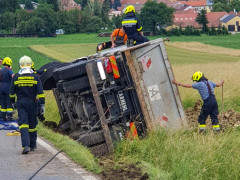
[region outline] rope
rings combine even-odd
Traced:
[[[41,170],[50,162],[60,153],[64,151],[62,150],[59,151],[50,159],[43,165],[42,166],[42,167],[37,170],[29,179],[30,180],[32,180],[35,175],[37,175],[37,173]],[[108,108],[104,113],[104,114],[94,126],[86,133],[81,137],[77,140],[79,141],[80,140],[93,130],[93,129],[101,120],[110,109],[112,105],[109,105]]]
[[[222,122],[223,120],[223,83],[222,85]]]

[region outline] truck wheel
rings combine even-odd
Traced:
[[[106,155],[108,153],[108,149],[106,143],[102,143],[104,144],[97,145],[90,148],[90,149],[92,153],[93,154],[98,157],[101,156]]]
[[[83,60],[84,61],[77,62],[61,68],[56,69],[53,74],[54,78],[56,81],[61,80],[66,80],[73,79],[77,77],[79,77],[85,75],[86,75],[86,67],[87,61]]]
[[[65,81],[60,82],[58,85],[60,88],[60,89],[57,90],[62,90],[63,90],[65,93],[77,91],[91,87],[90,86],[89,81],[87,76],[83,77],[70,81],[65,82]],[[63,89],[61,89],[61,86],[63,87]],[[61,82],[63,84],[61,85],[60,84]]]
[[[47,69],[42,75],[41,73],[40,79],[42,83],[43,89],[46,90],[51,90],[52,88],[56,88],[56,83],[54,79],[53,78],[53,71],[57,68],[59,68],[67,65],[70,63],[57,63],[53,62],[55,63],[50,63],[48,64],[41,67],[42,69],[45,66],[44,70],[45,69]]]
[[[56,88],[57,86],[57,91],[60,93],[64,93],[63,84],[62,80],[61,82],[57,83]]]
[[[39,68],[39,70],[42,70],[50,68],[55,66],[59,64],[63,64],[61,62],[55,61],[53,62],[51,62],[46,64]]]
[[[96,131],[98,132],[94,132],[86,135],[77,142],[79,142],[86,146],[90,147],[90,146],[104,142],[105,140],[104,136],[103,131]]]

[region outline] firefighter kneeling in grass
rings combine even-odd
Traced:
[[[175,79],[172,82],[177,85],[180,86],[188,88],[193,88],[198,90],[200,94],[203,101],[204,101],[200,114],[198,118],[199,125],[199,129],[200,133],[202,132],[206,132],[206,120],[208,116],[209,115],[210,115],[212,122],[213,131],[218,132],[220,131],[220,127],[218,123],[218,114],[219,114],[218,110],[218,106],[214,93],[214,88],[222,86],[224,82],[224,80],[221,80],[221,82],[216,84],[216,83],[213,82],[208,80],[200,71],[198,71],[193,74],[192,79],[194,81],[196,81],[196,83],[191,85],[192,84],[185,84],[177,82]]]
[[[32,62],[31,58],[27,56],[24,56],[19,59],[20,71],[13,78],[10,88],[10,96],[13,103],[15,103],[15,93],[17,97],[17,101],[16,105],[18,112],[19,119],[18,122],[21,135],[22,147],[23,147],[22,154],[27,154],[31,150],[36,150],[37,144],[36,145],[37,135],[37,131],[36,127],[38,123],[37,120],[37,97],[40,102],[41,108],[41,113],[44,113],[44,106],[45,100],[42,85],[40,80],[38,76],[33,72],[31,68]]]

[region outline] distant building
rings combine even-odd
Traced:
[[[195,19],[196,19],[198,13],[199,12],[194,9],[188,9],[184,11],[178,11],[174,13],[174,21],[173,21],[175,26],[184,28],[188,26],[192,26],[195,28],[201,28],[201,25],[198,24]],[[211,27],[219,28],[217,27],[222,26],[222,23],[221,18],[225,16],[228,16],[228,13],[226,12],[210,12],[206,14],[209,23],[206,25],[210,28]]]
[[[39,4],[35,2],[31,1],[33,2],[31,2],[34,8],[34,9],[38,9],[37,8]],[[20,4],[20,7],[23,9],[25,9],[25,4]]]
[[[238,32],[239,34],[240,30],[240,16],[236,14],[230,14],[226,16],[225,16],[221,19],[222,23],[222,25],[226,27],[228,31],[233,33]]]
[[[59,9],[63,11],[66,10],[67,11],[76,9],[81,10],[81,5],[76,3],[74,0],[60,0],[60,5],[59,3],[60,8]]]

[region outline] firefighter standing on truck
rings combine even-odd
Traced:
[[[128,38],[127,39],[127,35],[124,30],[123,27],[119,29],[115,29],[111,35],[110,39],[111,39],[112,44],[111,48],[113,48],[117,46],[120,46],[125,44]]]
[[[123,19],[122,24],[123,28],[127,35],[130,42],[130,45],[137,45],[146,42],[150,41],[144,36],[143,35],[142,27],[139,22],[135,14],[135,9],[133,5],[130,5],[126,7],[125,10],[126,17]],[[133,43],[131,42],[132,40],[134,41]]]
[[[200,133],[205,132],[206,132],[206,120],[208,116],[209,115],[210,115],[212,122],[213,131],[218,132],[220,131],[220,127],[218,123],[218,114],[219,114],[218,110],[218,106],[214,93],[214,88],[222,86],[224,82],[224,80],[217,84],[207,79],[202,72],[198,71],[193,74],[192,79],[194,81],[196,81],[196,83],[191,85],[192,84],[185,84],[177,82],[175,79],[172,82],[177,85],[180,86],[188,88],[193,88],[198,90],[200,94],[203,101],[204,101],[200,114],[198,118],[199,125],[199,129]]]
[[[9,57],[5,57],[2,62],[3,66],[3,67],[0,71],[0,84],[1,108],[1,117],[3,121],[11,121],[13,118],[13,109],[11,101],[9,95],[9,90],[12,79],[12,78],[14,75],[13,71],[9,68],[12,66],[12,61]]]
[[[20,71],[13,78],[10,89],[10,96],[13,103],[15,103],[15,94],[17,97],[17,101],[16,105],[18,112],[19,119],[18,122],[21,135],[22,148],[22,154],[26,154],[30,151],[36,150],[37,146],[36,142],[37,138],[37,131],[36,127],[38,123],[37,120],[37,98],[40,102],[41,110],[42,115],[44,113],[45,95],[44,97],[42,85],[38,75],[35,74],[31,68],[32,64],[31,58],[27,56],[22,56],[19,61]]]

